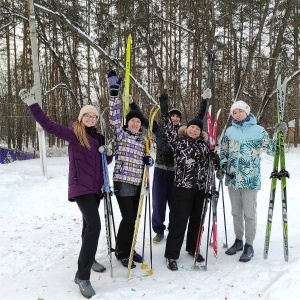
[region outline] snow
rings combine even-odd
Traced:
[[[289,234],[289,262],[284,262],[283,251],[280,194],[280,188],[277,189],[269,256],[266,261],[263,257],[263,248],[267,217],[267,211],[270,188],[269,176],[272,168],[273,159],[266,154],[262,154],[262,189],[258,195],[258,219],[256,239],[254,243],[255,256],[249,263],[242,263],[238,261],[241,251],[237,255],[227,256],[222,246],[225,241],[222,198],[219,199],[218,210],[219,257],[214,259],[211,246],[208,250],[208,266],[206,272],[202,269],[192,270],[193,259],[184,250],[184,243],[178,263],[179,269],[176,273],[167,269],[164,257],[165,239],[158,245],[153,245],[153,275],[149,275],[139,264],[131,273],[131,279],[126,279],[126,269],[113,257],[113,278],[110,277],[104,222],[103,202],[100,207],[102,227],[96,259],[108,268],[103,274],[92,272],[91,282],[97,294],[91,299],[190,299],[298,299],[300,278],[300,242],[299,237],[300,227],[299,192],[296,185],[300,182],[300,149],[290,148],[286,154],[286,164],[291,176],[287,183]],[[55,157],[47,159],[48,178],[42,177],[39,159],[24,161],[18,161],[5,165],[0,165],[0,201],[1,205],[0,218],[1,229],[0,276],[1,282],[0,299],[24,300],[29,299],[84,299],[73,281],[77,266],[77,259],[81,242],[81,214],[75,203],[67,202],[67,191],[68,157]],[[224,186],[224,196],[228,241],[230,247],[234,238],[228,191]],[[136,248],[138,252],[142,253],[143,218]],[[120,215],[116,200],[112,198],[117,229],[120,219]],[[149,230],[146,230],[145,260],[149,263]],[[205,254],[206,232],[201,247],[201,253]],[[113,163],[108,167],[111,176],[113,168]]]

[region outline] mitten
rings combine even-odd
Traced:
[[[207,100],[205,99],[210,99],[212,95],[211,90],[212,89],[209,88],[205,89],[205,90],[202,95],[201,94],[202,99]]]
[[[112,149],[112,145],[110,144],[106,145],[104,145],[99,147],[98,150],[101,153],[103,153],[107,155],[107,156],[111,156],[113,153]]]
[[[279,122],[281,123],[277,123],[275,126],[275,131],[276,133],[281,132],[285,135],[287,133],[288,129],[288,127],[286,123],[284,122]]]
[[[150,167],[154,165],[154,160],[150,155],[146,155],[143,157],[143,161],[145,165],[150,166]]]
[[[163,93],[159,98],[161,112],[162,116],[167,116],[168,114],[168,95],[167,93]]]
[[[108,72],[107,77],[108,82],[111,96],[118,96],[118,93],[121,85],[122,79],[122,78],[117,76],[117,74],[115,70],[112,70]]]
[[[35,99],[34,94],[34,89],[33,87],[29,93],[27,90],[28,89],[22,89],[19,93],[19,95],[22,101],[29,106],[37,102]]]
[[[225,173],[222,169],[218,169],[216,172],[216,176],[218,180],[223,180],[224,178]]]
[[[134,101],[130,103],[129,106],[131,110],[136,110],[141,111],[141,109],[139,105]]]

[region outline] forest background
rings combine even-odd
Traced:
[[[183,111],[183,123],[192,118],[198,108],[202,93],[206,87],[208,79],[211,83],[213,113],[222,108],[220,119],[220,135],[230,123],[229,109],[234,100],[244,100],[249,104],[258,121],[273,135],[273,126],[277,122],[276,109],[276,82],[278,75],[288,78],[288,84],[284,119],[294,125],[293,134],[287,137],[296,147],[299,142],[299,128],[300,110],[299,89],[300,81],[299,56],[300,0],[243,0],[172,0],[160,1],[138,0],[64,0],[35,0],[35,7],[43,108],[54,121],[67,125],[71,119],[76,119],[81,105],[90,104],[96,105],[107,120],[108,95],[105,75],[112,67],[124,78],[126,39],[132,33],[131,76],[130,95],[139,104],[144,112],[148,113],[164,89],[168,90],[172,107],[176,107]],[[29,89],[34,85],[30,39],[28,2],[23,0],[0,0],[0,143],[11,149],[39,151],[34,121],[17,95],[23,87]],[[64,147],[64,142],[47,134],[47,147]],[[207,53],[214,50],[215,56],[209,79]]]

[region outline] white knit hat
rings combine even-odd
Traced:
[[[232,106],[231,107],[230,112],[233,117],[233,111],[236,109],[240,109],[244,111],[247,115],[247,117],[250,113],[250,106],[246,103],[243,101],[239,100],[239,101],[234,102]]]
[[[82,107],[79,114],[78,118],[79,122],[82,120],[84,114],[88,113],[95,114],[99,119],[99,113],[95,106],[90,105],[86,105]]]

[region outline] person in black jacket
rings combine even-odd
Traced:
[[[163,118],[162,123],[168,142],[172,149],[174,154],[176,167],[175,174],[175,182],[174,214],[170,226],[165,251],[165,256],[168,268],[173,271],[178,270],[177,263],[184,238],[187,225],[189,223],[187,232],[186,249],[189,255],[194,256],[194,255],[205,195],[205,187],[208,174],[208,158],[210,154],[207,139],[207,134],[203,132],[203,121],[199,118],[195,118],[189,121],[185,129],[177,131],[171,121],[168,111],[168,94],[162,94],[160,98],[160,105]],[[199,252],[197,259],[198,262],[203,260],[202,256]]]
[[[152,189],[152,229],[156,234],[152,241],[159,244],[164,237],[164,232],[166,228],[165,221],[167,204],[169,209],[169,225],[173,217],[174,200],[175,184],[174,186],[175,171],[175,167],[172,147],[168,143],[167,138],[162,123],[154,121],[153,126],[153,133],[155,134],[156,148],[156,156]],[[211,91],[208,87],[201,96],[202,99],[200,107],[196,117],[202,120],[206,112],[207,100],[211,98]],[[174,130],[178,131],[182,117],[181,110],[174,108],[168,111]],[[141,111],[140,107],[134,102],[132,102],[129,107],[133,110]],[[143,123],[146,129],[149,125],[149,120],[145,117]]]

